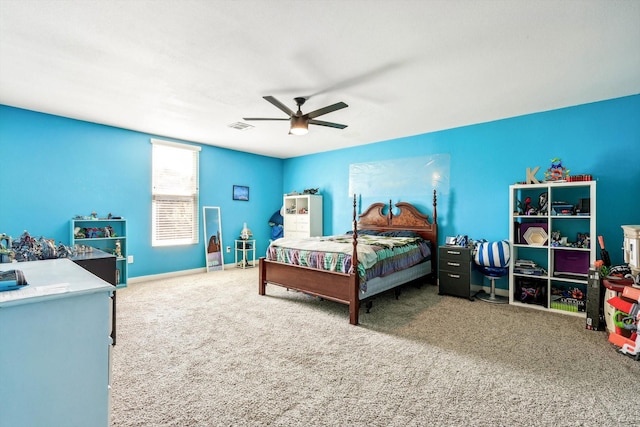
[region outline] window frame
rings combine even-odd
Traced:
[[[151,222],[152,226],[151,235],[151,247],[166,247],[199,244],[199,154],[201,147],[193,145],[155,139],[151,139],[152,149],[151,164]],[[168,163],[160,157],[163,153],[173,160],[183,158],[178,167],[166,167]],[[181,224],[176,217],[191,219],[187,223]],[[166,153],[172,151],[174,155],[169,157]],[[160,219],[163,211],[166,216]]]

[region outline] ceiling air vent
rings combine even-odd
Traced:
[[[242,122],[234,122],[234,123],[227,125],[230,127],[241,131],[245,131],[250,129],[254,127],[255,126]]]

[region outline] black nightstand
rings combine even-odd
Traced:
[[[473,264],[472,249],[467,247],[446,245],[439,247],[439,267],[438,271],[439,281],[439,294],[456,296],[466,298],[470,300],[474,299],[472,295],[471,288],[471,283],[478,283],[479,272],[473,268]]]
[[[116,271],[116,256],[112,254],[96,249],[92,248],[91,252],[80,253],[69,258],[72,260],[72,261],[98,277],[111,284],[116,286],[118,282],[117,278],[118,274]]]

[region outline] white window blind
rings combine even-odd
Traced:
[[[152,246],[166,246],[192,244],[197,244],[199,237],[198,225],[199,221],[199,157],[200,147],[152,139]]]

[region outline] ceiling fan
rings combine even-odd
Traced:
[[[297,105],[297,112],[295,112],[282,103],[273,96],[264,96],[263,98],[287,114],[290,118],[242,118],[247,121],[264,120],[289,120],[291,125],[289,134],[300,135],[305,135],[308,131],[308,125],[311,124],[341,129],[347,128],[347,125],[324,121],[314,119],[328,113],[344,108],[348,107],[347,103],[341,102],[304,114],[301,111],[301,107],[308,98],[302,97],[298,97],[294,98]]]

